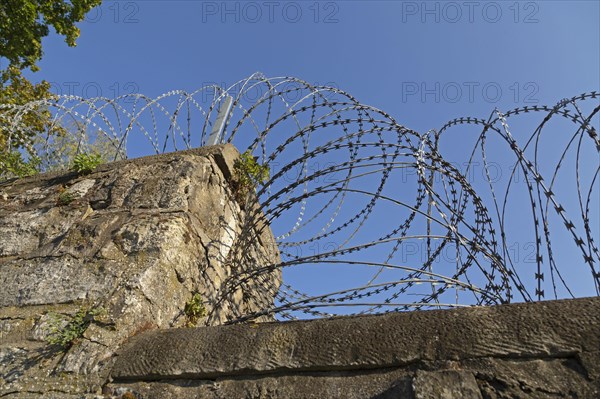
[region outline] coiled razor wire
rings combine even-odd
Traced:
[[[275,235],[282,262],[262,264],[231,277],[230,290],[247,287],[277,268],[284,270],[284,281],[276,295],[276,303],[249,314],[240,314],[237,321],[273,314],[286,318],[375,313],[431,308],[497,304],[600,294],[600,254],[598,250],[600,143],[596,128],[599,117],[598,93],[593,92],[562,100],[554,106],[527,106],[504,112],[495,109],[486,119],[467,117],[452,120],[440,128],[422,134],[400,125],[388,113],[362,103],[338,88],[313,85],[292,77],[267,78],[258,72],[226,89],[212,84],[194,92],[172,91],[153,99],[134,93],[113,99],[61,96],[20,106],[0,105],[0,122],[12,132],[6,145],[24,144],[28,127],[22,123],[24,116],[51,110],[53,126],[70,126],[70,134],[77,138],[77,151],[86,151],[90,136],[101,137],[113,147],[115,159],[186,149],[213,143],[233,143],[240,151],[251,150],[261,164],[270,165],[270,179],[256,190],[263,212]],[[38,148],[26,145],[28,152],[42,155],[42,165],[50,165],[63,155],[52,146],[55,136],[50,133]]]

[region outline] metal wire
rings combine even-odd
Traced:
[[[276,303],[251,313],[237,315],[236,322],[273,314],[281,318],[314,317],[527,301],[600,294],[598,227],[600,143],[594,124],[598,124],[598,93],[592,92],[561,101],[554,106],[527,106],[504,112],[495,109],[487,119],[468,117],[453,119],[438,129],[421,134],[399,124],[388,113],[362,103],[338,88],[313,85],[292,77],[266,78],[259,72],[227,88],[207,86],[194,92],[172,91],[153,99],[134,93],[114,99],[61,96],[20,106],[0,105],[0,123],[9,128],[8,149],[24,144],[28,153],[40,155],[47,169],[64,155],[57,153],[51,133],[37,147],[27,144],[28,127],[23,118],[50,109],[55,126],[70,126],[82,152],[87,149],[90,135],[102,136],[114,149],[114,158],[145,155],[205,145],[223,106],[232,98],[231,113],[221,113],[222,132],[219,143],[233,143],[239,150],[251,150],[260,163],[270,165],[270,178],[256,193],[262,207],[248,214],[252,222],[265,217],[274,233],[282,262],[241,269],[225,284],[228,290],[246,289],[278,268],[284,270],[284,282],[276,294]]]

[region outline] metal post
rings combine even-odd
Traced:
[[[230,95],[226,95],[219,109],[215,123],[208,139],[206,143],[207,146],[219,144],[225,125],[230,113],[232,107],[233,99]]]

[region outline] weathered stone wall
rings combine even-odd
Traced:
[[[102,165],[92,174],[81,176],[73,173],[51,174],[0,183],[0,397],[76,397],[100,392],[120,344],[142,331],[183,326],[190,321],[184,311],[185,304],[198,292],[208,313],[197,325],[217,325],[235,317],[270,305],[281,281],[279,271],[263,272],[245,279],[258,266],[279,263],[279,255],[270,231],[260,219],[262,215],[255,202],[239,205],[229,185],[235,159],[240,155],[233,146],[224,145]],[[65,322],[80,309],[97,309],[99,313],[80,338],[65,351],[46,343],[53,324],[64,314]]]
[[[282,276],[267,266],[279,263],[279,255],[272,235],[255,200],[240,205],[230,185],[237,149],[225,145],[108,164],[89,175],[51,174],[0,183],[0,398],[234,399],[241,398],[294,399],[311,398],[376,399],[395,398],[424,399],[457,398],[493,399],[508,398],[600,398],[600,298],[547,302],[282,323],[253,323],[222,326],[227,320],[271,305]],[[103,310],[86,318],[90,322],[82,336],[63,348],[45,342],[59,314],[67,320],[82,309]],[[208,314],[197,322],[200,328],[189,328],[185,305],[198,292]],[[70,327],[63,321],[58,330]]]
[[[148,332],[134,338],[119,357],[112,372],[113,381],[105,387],[105,393],[120,397],[128,392],[136,398],[153,399],[199,398],[206,399],[253,398],[280,399],[330,398],[357,399],[411,398],[423,399],[576,398],[600,398],[600,298],[583,299],[406,313],[295,322],[239,325]]]

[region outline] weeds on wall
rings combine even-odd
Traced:
[[[233,178],[234,193],[238,202],[243,204],[247,198],[248,194],[260,184],[264,184],[270,177],[270,173],[268,164],[261,165],[248,149],[247,151],[243,152],[234,164],[234,180]]]
[[[0,180],[15,178],[21,178],[38,174],[42,171],[42,162],[39,157],[33,156],[26,160],[19,151],[6,152],[0,151]],[[94,171],[100,164],[104,163],[103,155],[96,153],[80,153],[73,160],[71,169],[82,175],[88,174]]]
[[[96,167],[103,163],[104,161],[101,155],[97,153],[90,153],[92,154],[84,153],[79,153],[73,160],[73,165],[72,169],[79,174],[88,174],[94,171]]]
[[[72,192],[68,191],[63,188],[62,192],[59,195],[57,200],[57,204],[60,206],[68,205],[76,199],[76,195]]]
[[[70,348],[77,339],[81,338],[89,326],[97,317],[106,311],[102,308],[96,308],[82,307],[73,316],[66,316],[53,313],[50,316],[49,332],[46,339],[47,343],[61,347],[64,350]]]
[[[184,306],[184,313],[186,317],[187,321],[187,326],[192,327],[196,326],[199,320],[203,317],[207,316],[207,311],[204,305],[200,294],[196,293]]]

